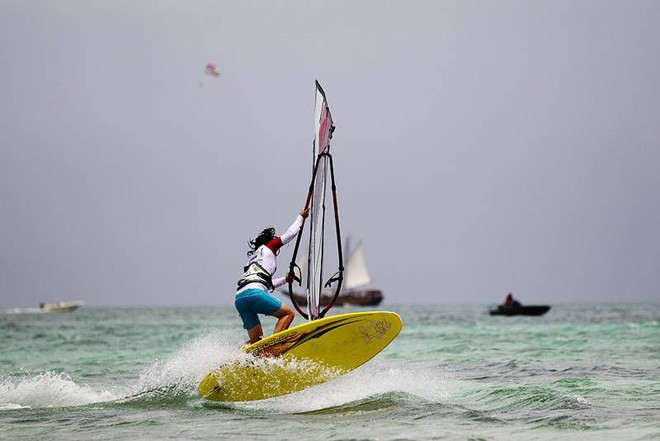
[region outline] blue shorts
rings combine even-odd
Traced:
[[[250,330],[256,326],[261,324],[257,314],[271,315],[281,308],[282,302],[265,291],[258,289],[248,289],[236,295],[235,300],[235,306],[243,322],[243,326],[246,330]]]

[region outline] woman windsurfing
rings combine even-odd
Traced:
[[[251,344],[260,340],[264,334],[258,314],[271,315],[278,319],[275,325],[274,333],[280,332],[287,329],[295,317],[294,311],[268,292],[286,283],[289,279],[289,275],[275,279],[271,279],[277,268],[277,255],[281,247],[293,239],[301,228],[303,221],[309,214],[309,208],[304,208],[299,213],[295,221],[282,236],[275,236],[275,228],[266,228],[253,240],[249,241],[248,261],[244,269],[244,273],[237,283],[237,291],[235,297],[235,306],[243,322],[243,326],[247,331],[249,339],[247,343]]]

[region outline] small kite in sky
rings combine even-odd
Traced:
[[[221,75],[220,71],[215,64],[211,63],[208,63],[205,70],[207,75],[215,77],[219,77]]]

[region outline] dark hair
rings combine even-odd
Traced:
[[[247,253],[248,256],[252,255],[259,247],[267,243],[275,237],[275,229],[272,227],[270,227],[265,229],[260,232],[256,239],[247,241],[250,249]]]

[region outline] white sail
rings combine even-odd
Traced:
[[[310,209],[310,230],[307,275],[307,297],[308,301],[307,310],[308,315],[311,321],[320,317],[320,303],[323,281],[323,248],[325,216],[325,205],[326,191],[329,169],[327,156],[320,156],[318,160]],[[333,128],[333,123],[324,92],[319,83],[316,81],[315,115],[315,136],[313,148],[313,155],[315,160],[320,153],[329,151],[329,144]]]
[[[346,267],[346,274],[344,282],[345,290],[350,290],[366,286],[371,283],[371,278],[367,269],[364,254],[364,249],[362,243],[359,243],[350,255]]]

